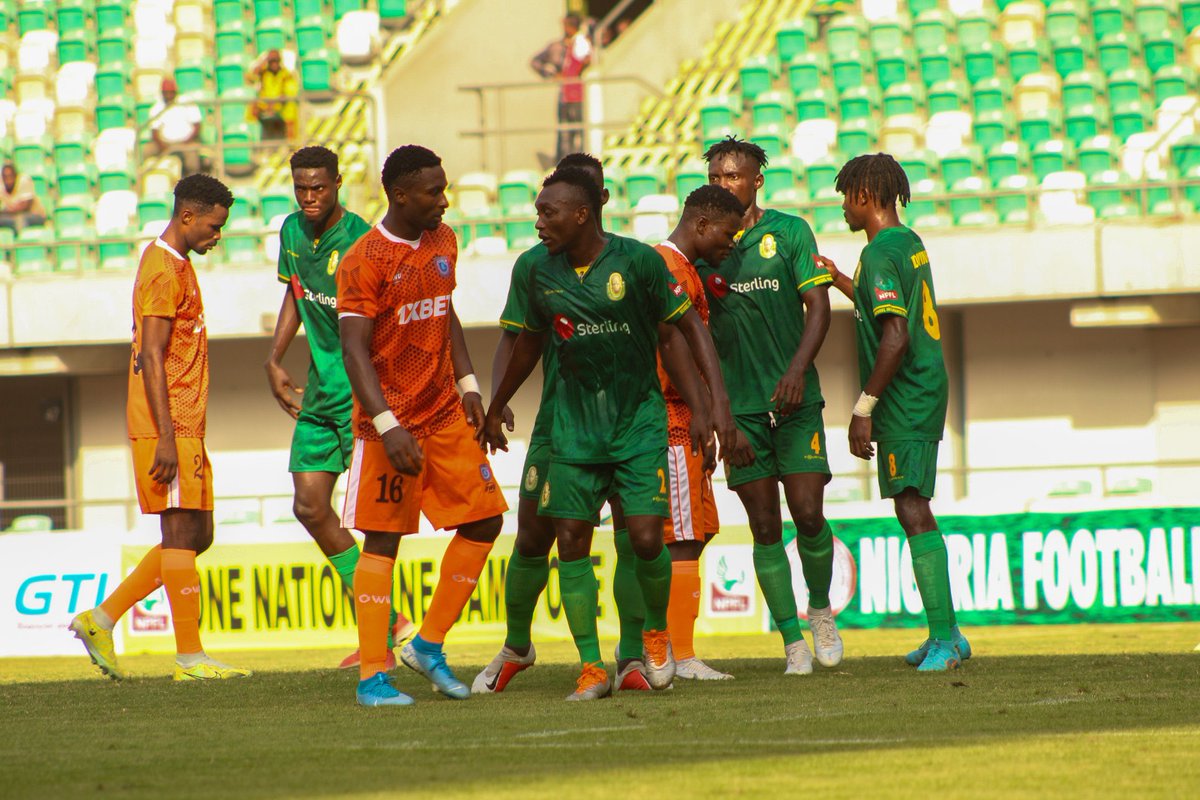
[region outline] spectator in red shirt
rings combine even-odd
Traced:
[[[532,59],[531,66],[542,78],[558,80],[562,83],[558,103],[558,123],[559,127],[555,160],[561,160],[566,154],[583,150],[583,84],[578,78],[591,62],[592,44],[582,29],[582,18],[576,14],[569,14],[563,20],[563,39],[552,42]]]

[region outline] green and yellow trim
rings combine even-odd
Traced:
[[[692,306],[690,299],[684,297],[684,302],[670,314],[661,320],[663,322],[671,322],[686,313]]]
[[[822,285],[832,283],[834,278],[827,272],[825,274],[815,276],[801,283],[797,287],[797,291],[804,291],[806,287],[813,288]]]
[[[891,314],[907,318],[907,309],[902,306],[891,304],[885,304],[874,307],[873,316],[879,316],[885,314]]]

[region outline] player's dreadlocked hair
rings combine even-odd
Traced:
[[[684,203],[683,216],[688,217],[698,214],[705,214],[713,217],[721,215],[733,215],[740,218],[746,212],[741,203],[733,193],[723,187],[713,184],[707,184],[697,188],[689,194]]]
[[[703,157],[708,164],[721,157],[731,155],[740,156],[757,163],[760,169],[767,166],[769,159],[763,148],[752,142],[729,135],[724,139],[714,144],[704,153]]]
[[[201,214],[208,213],[216,204],[228,209],[235,203],[232,193],[221,181],[206,174],[192,174],[180,180],[176,185],[174,191],[174,213],[178,213],[185,204]]]
[[[411,144],[394,149],[388,156],[384,164],[381,177],[383,188],[389,192],[400,179],[413,175],[423,169],[440,166],[442,162],[439,156],[429,149],[419,145]]]
[[[339,173],[339,160],[337,154],[327,148],[320,146],[307,146],[296,151],[290,158],[290,170],[313,168],[326,170],[331,177],[336,177]]]
[[[545,179],[542,187],[547,188],[552,185],[562,183],[575,187],[582,196],[593,217],[598,219],[602,203],[602,195],[592,176],[586,169],[576,166],[560,166]]]
[[[900,164],[891,155],[884,153],[858,155],[846,163],[838,173],[835,183],[835,189],[844,195],[849,196],[864,192],[882,207],[894,206],[898,200],[905,207],[910,199],[910,189],[907,176]]]

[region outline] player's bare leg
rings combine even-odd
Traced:
[[[833,568],[833,532],[823,514],[823,491],[830,477],[823,473],[798,473],[784,476],[782,480],[788,509],[797,530],[796,545],[809,595],[808,620],[813,636],[813,651],[818,662],[824,667],[834,667],[842,661],[843,643],[835,623],[829,595]]]

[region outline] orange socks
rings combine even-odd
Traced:
[[[668,609],[667,614],[668,626],[674,657],[678,660],[694,658],[694,626],[699,613],[700,591],[699,562],[693,561],[672,561],[672,576]]]
[[[360,678],[364,680],[386,670],[388,628],[390,621],[394,559],[363,552],[355,569],[353,586],[359,638],[360,664]]]
[[[146,597],[162,584],[161,573],[161,557],[162,549],[160,545],[156,545],[144,556],[142,560],[103,603],[100,607],[114,622],[122,617],[133,605]]]
[[[201,599],[199,577],[196,567],[196,553],[190,550],[178,549],[161,549],[161,577],[169,598],[177,650],[180,655],[198,654],[203,650],[199,634],[199,623]],[[146,563],[144,559],[138,570]]]
[[[458,618],[476,587],[478,579],[492,547],[490,542],[475,542],[456,534],[447,547],[442,559],[438,584],[435,589],[429,609],[423,621],[419,635],[424,641],[434,644],[442,644],[446,634]]]

